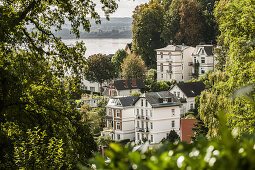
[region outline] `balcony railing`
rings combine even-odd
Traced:
[[[173,73],[173,71],[171,70],[167,70],[167,73]]]
[[[106,127],[102,129],[104,130],[103,131],[109,132],[113,132],[113,128],[111,127]]]
[[[143,132],[148,133],[149,132],[149,128],[137,128],[137,130],[135,131],[139,132]]]

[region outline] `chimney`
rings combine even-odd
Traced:
[[[137,86],[136,83],[136,79],[132,79],[132,84],[133,88],[135,86]]]

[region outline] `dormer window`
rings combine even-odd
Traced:
[[[143,106],[143,99],[141,99],[141,106]]]
[[[161,58],[163,58],[163,52],[160,52]]]
[[[201,57],[201,63],[205,63],[205,57]]]

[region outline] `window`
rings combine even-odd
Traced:
[[[163,103],[167,103],[168,101],[168,99],[163,99]]]
[[[172,65],[173,64],[169,63],[169,71],[171,74],[172,70]]]
[[[175,127],[175,121],[172,121],[172,127]]]
[[[137,139],[140,140],[140,135],[141,134],[137,133]]]
[[[116,129],[120,130],[121,129],[120,124],[120,122],[117,122],[116,125]]]
[[[182,71],[183,69],[183,63],[182,65]]]
[[[95,92],[95,87],[90,87],[90,91],[93,92]]]
[[[143,106],[143,99],[141,99],[141,106]]]
[[[205,71],[202,67],[201,69],[201,74],[204,74],[205,72]]]
[[[160,66],[160,71],[163,72],[163,63],[161,63]]]
[[[193,109],[194,107],[193,103],[190,104],[190,109]]]
[[[163,79],[163,74],[161,74],[161,78]]]
[[[116,111],[116,117],[120,117],[120,110],[118,108]]]
[[[141,109],[141,114],[143,117],[143,109]]]
[[[120,140],[120,134],[117,134],[117,140]]]
[[[152,117],[152,110],[150,110],[150,117]]]
[[[137,115],[139,115],[139,109],[137,109]]]
[[[182,80],[184,78],[182,73]]]
[[[139,121],[137,121],[137,126],[139,129]]]
[[[175,109],[172,109],[172,116],[175,116]]]
[[[148,107],[148,101],[146,100],[145,106]]]
[[[201,63],[205,63],[205,57],[201,57]]]
[[[176,96],[177,96],[175,91],[174,94]]]
[[[112,116],[112,112],[111,111],[113,110],[109,109],[109,116]]]
[[[153,135],[151,135],[151,142],[153,142]]]
[[[180,98],[180,92],[177,92],[177,97]]]
[[[146,129],[148,129],[149,128],[148,123],[147,121],[146,123]]]
[[[160,52],[161,58],[163,58],[163,52]]]
[[[150,126],[151,124],[151,129],[153,129],[153,123],[151,121]]]
[[[144,122],[142,120],[142,129],[144,129]]]
[[[195,56],[194,59],[194,63],[198,62],[197,61]]]
[[[148,110],[146,110],[146,118],[148,115]]]

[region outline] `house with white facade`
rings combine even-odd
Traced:
[[[191,78],[192,67],[188,65],[190,64],[188,63],[192,62],[192,54],[196,48],[192,47],[183,45],[167,45],[169,46],[160,49],[156,49],[157,57],[157,81],[166,81],[175,80],[178,82],[182,81],[186,82],[186,81],[191,79],[192,77]]]
[[[106,97],[123,96],[128,96],[132,93],[137,92],[141,92],[145,87],[145,86],[142,80],[138,79],[129,79],[125,80],[116,80],[112,83],[107,86],[104,92],[104,96]]]
[[[140,98],[136,101],[134,110],[135,118],[135,143],[139,144],[145,141],[149,141],[149,143],[153,144],[158,143],[169,134],[171,130],[175,130],[180,136],[180,114],[181,104],[174,95],[167,91],[163,91],[161,92],[154,92],[146,93],[140,96]]]
[[[184,83],[182,82],[173,86],[169,91],[169,92],[173,94],[180,100],[183,105],[182,104],[182,109],[181,114],[187,113],[190,109],[194,109],[195,107],[195,97],[201,94],[202,91],[205,90],[205,84],[202,82],[188,82]]]
[[[201,76],[205,73],[211,70],[214,70],[215,62],[215,57],[213,51],[213,45],[197,45],[196,48],[192,54],[192,62],[189,63],[189,66],[192,66],[192,76],[196,78],[200,77]]]
[[[119,140],[130,139],[132,142],[135,138],[135,120],[134,107],[134,103],[138,100],[139,96],[130,96],[128,97],[111,98],[106,106],[106,125],[104,129],[101,133],[101,135],[110,135],[113,141],[114,140]]]

